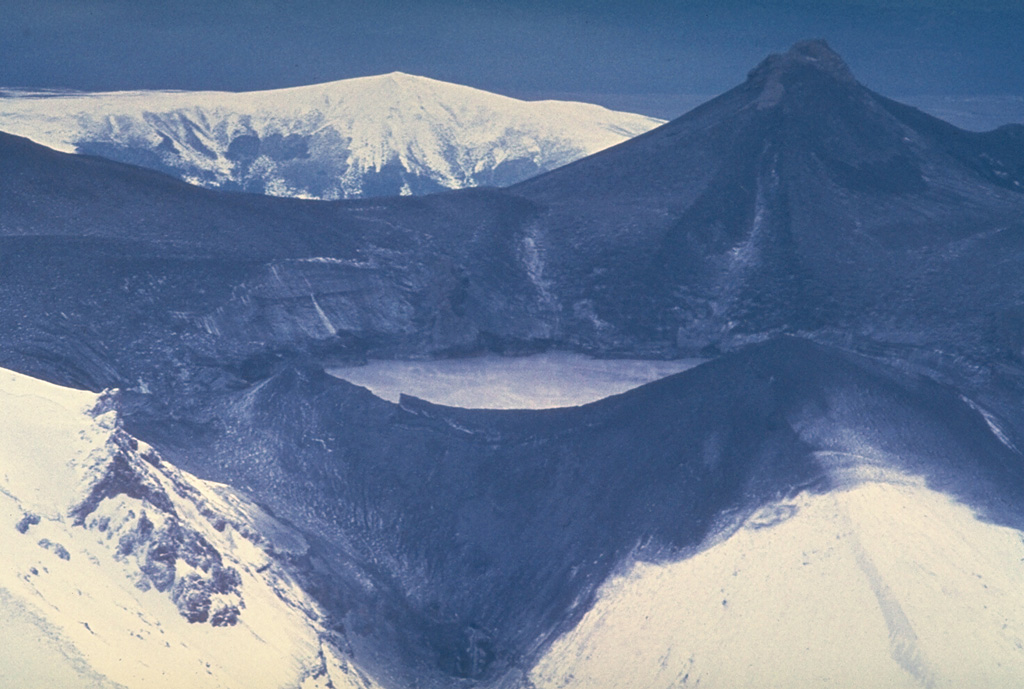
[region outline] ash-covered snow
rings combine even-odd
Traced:
[[[361,676],[329,641],[318,609],[275,556],[282,553],[303,554],[304,539],[229,487],[202,481],[176,468],[117,427],[115,412],[103,410],[102,396],[60,387],[8,371],[0,371],[0,610],[0,686],[128,687],[366,687]]]
[[[654,128],[663,121],[583,103],[556,101],[523,101],[463,86],[396,72],[391,74],[272,91],[240,93],[161,91],[137,91],[106,93],[42,93],[0,89],[0,129],[61,151],[88,153],[166,171],[194,184],[293,197],[330,199],[420,193],[482,185],[506,185],[571,162]]]

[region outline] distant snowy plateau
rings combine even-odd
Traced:
[[[419,194],[484,185],[506,186],[607,148],[662,124],[661,120],[583,103],[555,101],[523,101],[463,86],[397,72],[390,74],[280,90],[246,93],[142,91],[106,93],[46,92],[0,89],[0,131],[20,135],[56,150],[89,154],[159,170],[201,186],[287,197],[330,199]]]

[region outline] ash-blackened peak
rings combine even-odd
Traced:
[[[842,58],[831,49],[824,40],[809,40],[796,43],[786,53],[770,55],[749,73],[747,82],[762,90],[756,104],[759,109],[773,108],[781,102],[789,86],[807,81],[810,74],[819,76],[823,75],[837,83],[854,85],[858,83]]]
[[[801,41],[795,44],[785,53],[769,55],[747,75],[750,81],[771,81],[779,79],[783,75],[809,66],[827,74],[838,80],[856,84],[856,79],[842,58],[830,48],[823,39]]]

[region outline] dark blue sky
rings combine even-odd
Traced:
[[[523,97],[575,97],[664,116],[673,115],[696,94],[714,95],[736,84],[768,53],[780,51],[801,38],[823,37],[842,54],[863,82],[886,95],[901,97],[918,94],[1024,94],[1024,3],[1020,0],[866,0],[856,1],[767,0],[753,2],[699,0],[614,2],[598,0],[497,1],[489,0],[383,0],[366,2],[311,0],[0,0],[0,85],[87,89],[163,88],[244,90],[290,86],[400,70]]]

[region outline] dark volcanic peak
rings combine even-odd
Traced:
[[[785,53],[770,55],[748,74],[748,80],[754,83],[763,82],[767,83],[781,81],[785,75],[798,72],[808,68],[815,69],[835,79],[850,83],[856,83],[856,79],[842,58],[830,48],[824,40],[817,39],[797,42]]]

